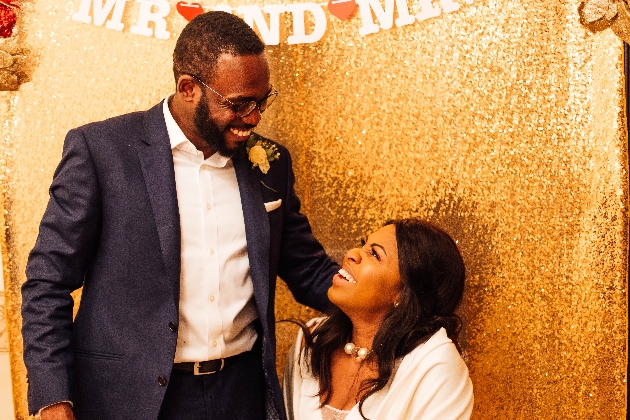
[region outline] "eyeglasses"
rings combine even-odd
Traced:
[[[252,101],[236,104],[232,102],[202,81],[200,78],[194,75],[190,74],[190,76],[220,97],[229,104],[230,109],[240,118],[243,118],[251,114],[257,107],[261,114],[272,104],[278,95],[278,91],[271,86],[271,92],[264,98],[260,101]]]

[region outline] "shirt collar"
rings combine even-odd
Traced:
[[[171,149],[177,149],[194,154],[201,154],[185,135],[178,124],[176,122],[170,111],[168,103],[173,94],[170,94],[163,102],[163,112],[171,147]],[[216,167],[225,167],[231,159],[216,152],[204,161],[209,164]]]

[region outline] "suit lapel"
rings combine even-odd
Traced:
[[[144,136],[138,144],[138,154],[145,182],[148,192],[159,237],[161,249],[167,275],[172,284],[176,307],[178,307],[180,280],[181,250],[181,238],[179,212],[176,189],[173,159],[171,148],[163,112],[163,102],[160,103],[146,112],[144,120]]]
[[[265,329],[267,325],[267,311],[269,296],[269,243],[270,231],[269,222],[260,190],[260,171],[252,168],[251,164],[244,153],[239,153],[233,160],[241,198],[245,227],[250,270],[258,312]]]

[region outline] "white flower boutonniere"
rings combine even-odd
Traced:
[[[270,170],[270,162],[274,160],[279,159],[280,155],[275,145],[265,140],[254,134],[251,134],[246,143],[246,149],[249,159],[253,163],[252,167],[258,166],[262,173],[265,174]]]

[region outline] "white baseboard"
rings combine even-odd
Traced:
[[[0,352],[0,419],[13,419],[15,418],[13,402],[10,369],[9,356],[8,352]]]

